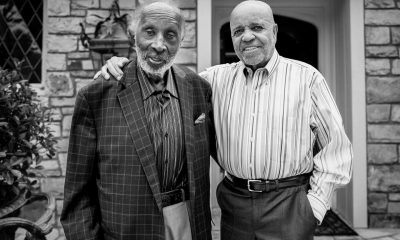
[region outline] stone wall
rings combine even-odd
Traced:
[[[370,227],[400,227],[400,74],[400,0],[365,0],[365,39],[367,102],[368,140],[368,213]],[[56,227],[47,239],[64,239],[63,232],[59,220],[63,202],[63,191],[70,124],[77,91],[91,80],[97,69],[94,69],[88,51],[81,44],[79,40],[79,22],[85,23],[87,33],[93,33],[96,20],[92,14],[107,16],[112,0],[47,0],[48,6],[47,10],[48,20],[44,25],[48,32],[46,40],[47,56],[44,60],[47,65],[47,73],[43,78],[44,89],[38,89],[44,103],[51,107],[54,114],[52,128],[58,139],[58,149],[57,158],[43,162],[47,177],[41,180],[42,191],[52,193],[57,197]],[[187,20],[185,41],[177,59],[177,63],[183,63],[196,70],[197,55],[196,50],[196,0],[174,0],[182,9]],[[133,13],[135,8],[148,0],[119,0],[122,13]]]
[[[365,0],[365,34],[366,76],[368,136],[368,214],[370,227],[385,227],[400,228],[400,159],[399,155],[400,149],[400,35],[400,1],[392,0]]]
[[[50,192],[56,196],[57,211],[55,218],[55,227],[47,239],[65,239],[59,219],[63,203],[63,192],[69,132],[75,101],[75,97],[78,90],[91,81],[97,69],[93,69],[93,65],[88,50],[84,48],[79,40],[80,28],[79,23],[84,23],[87,33],[92,36],[98,19],[93,14],[105,17],[109,14],[108,10],[113,0],[47,0],[47,11],[48,19],[43,28],[47,29],[48,35],[45,39],[47,55],[43,60],[47,66],[47,73],[43,77],[43,88],[37,89],[42,98],[43,103],[51,107],[53,114],[53,122],[51,126],[58,141],[57,147],[58,151],[57,155],[54,159],[42,161],[45,170],[46,178],[41,179],[41,191]],[[185,38],[181,49],[176,59],[176,63],[183,63],[192,69],[196,70],[197,59],[196,38],[196,0],[174,0],[180,7],[186,19],[185,28]],[[119,0],[121,14],[127,13],[133,14],[137,6],[150,1],[142,0]]]

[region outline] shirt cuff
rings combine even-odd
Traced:
[[[318,221],[318,225],[320,225],[321,224],[326,213],[329,208],[327,207],[326,206],[318,197],[311,193],[308,193],[307,196],[309,201],[315,217]]]

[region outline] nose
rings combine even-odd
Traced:
[[[255,37],[251,30],[247,29],[245,29],[242,37],[242,41],[249,42],[247,41],[252,41]]]
[[[166,50],[166,48],[164,38],[162,35],[163,34],[158,34],[154,40],[151,46],[152,46],[152,47],[156,52],[160,53]]]

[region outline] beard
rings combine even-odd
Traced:
[[[145,51],[141,51],[140,48],[136,48],[137,56],[138,61],[139,65],[146,74],[152,77],[159,78],[163,78],[164,74],[170,69],[173,64],[176,54],[174,55],[167,55],[164,59],[165,63],[162,66],[155,68],[149,64],[146,60],[146,53]]]
[[[260,63],[264,60],[264,56],[260,55],[255,55],[257,56],[242,56],[242,60],[245,64],[246,65],[254,66],[259,64]]]
[[[246,53],[240,50],[236,49],[234,49],[235,52],[238,57],[246,66],[259,67],[264,67],[272,57],[274,51],[273,47],[272,49],[263,49],[259,51],[251,53]],[[263,66],[259,66],[260,64],[263,65]]]
[[[267,57],[265,57],[269,54],[261,52],[250,53],[244,53],[240,51],[236,51],[235,49],[235,52],[236,54],[243,63],[248,66],[256,66],[263,62],[267,59],[270,59]]]

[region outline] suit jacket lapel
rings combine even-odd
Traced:
[[[117,94],[120,104],[128,126],[131,137],[144,170],[148,182],[160,211],[162,210],[159,180],[157,170],[153,146],[149,135],[146,122],[147,122],[144,109],[144,103],[143,103],[141,90],[137,76],[136,67],[136,61],[133,61],[127,65],[127,70],[121,82],[126,88],[121,91]]]
[[[182,116],[182,120],[184,127],[184,134],[186,154],[188,172],[190,196],[190,199],[193,200],[195,196],[194,168],[193,166],[194,158],[194,141],[193,137],[194,133],[193,110],[193,91],[191,79],[186,76],[185,72],[174,65],[173,67],[173,71],[175,75],[175,79],[180,101],[180,104]]]

